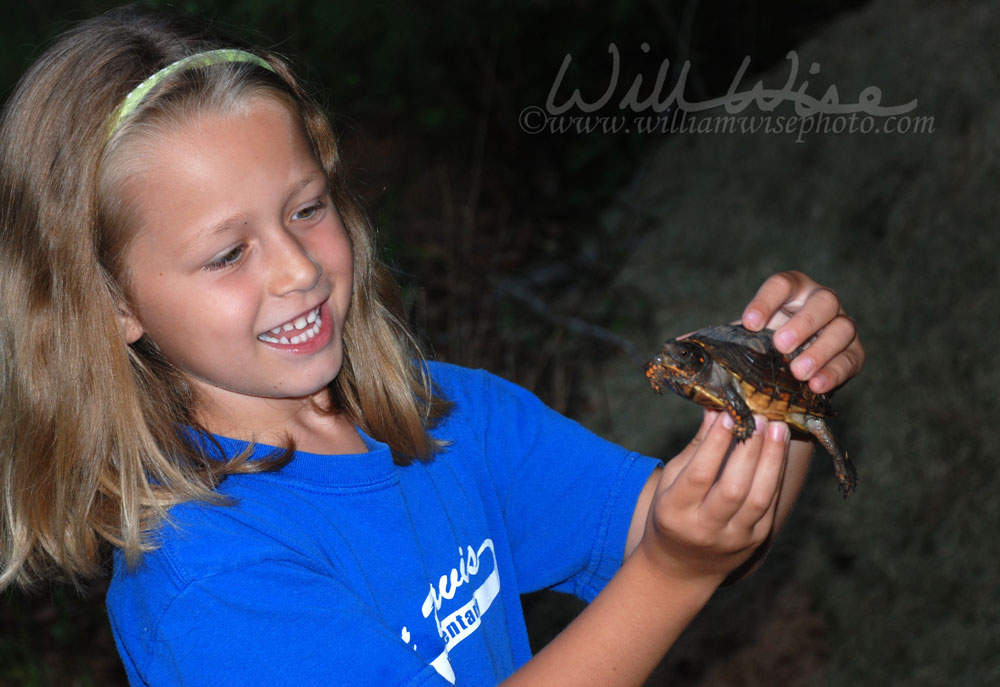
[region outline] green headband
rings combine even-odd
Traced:
[[[186,69],[199,68],[225,63],[253,63],[273,72],[271,65],[262,58],[246,51],[235,49],[219,49],[194,54],[171,63],[147,78],[130,92],[111,116],[108,138],[112,136],[122,123],[137,107],[149,91],[171,75]]]

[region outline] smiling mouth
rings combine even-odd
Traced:
[[[317,307],[308,313],[257,336],[259,340],[267,343],[285,345],[295,345],[304,343],[313,339],[321,331],[322,319],[320,313],[321,305]]]

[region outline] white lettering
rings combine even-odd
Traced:
[[[458,644],[480,627],[482,615],[487,611],[501,589],[493,542],[487,537],[477,550],[470,546],[459,548],[459,565],[440,577],[436,588],[432,583],[421,607],[422,617],[427,618],[433,614],[437,631],[445,645],[445,650],[430,663],[440,674],[454,685],[455,675],[448,659],[448,653]],[[466,603],[442,618],[439,614],[444,601],[454,598],[459,588],[470,583],[480,570],[483,554],[488,550],[493,558],[493,569],[474,592]],[[404,627],[404,641],[408,641],[409,633]]]

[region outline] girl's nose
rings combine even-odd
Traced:
[[[322,267],[311,257],[303,244],[294,236],[286,231],[282,231],[273,241],[271,249],[271,290],[276,296],[297,291],[308,291],[316,285],[322,272]]]

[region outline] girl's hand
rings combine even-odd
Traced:
[[[698,433],[689,446],[663,469],[639,547],[660,571],[673,579],[721,581],[748,558],[771,535],[786,461],[789,435],[787,425],[779,422],[770,423],[758,417],[758,430],[744,443],[732,442],[732,422],[727,414],[708,412]]]
[[[741,322],[746,328],[755,331],[767,327],[775,329],[774,344],[780,352],[789,354],[808,341],[808,348],[792,362],[792,372],[799,379],[807,382],[814,392],[823,393],[833,390],[860,372],[864,363],[865,355],[852,320],[846,315],[838,296],[834,291],[817,283],[801,272],[789,271],[776,274],[766,280],[744,311]]]

